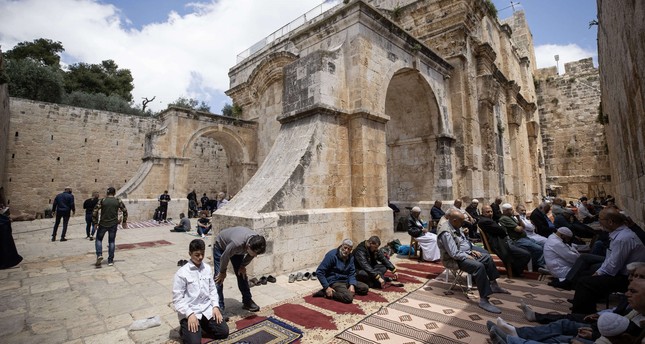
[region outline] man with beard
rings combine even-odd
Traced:
[[[372,236],[367,240],[358,244],[352,253],[355,261],[357,280],[366,284],[371,288],[383,288],[386,282],[390,282],[397,279],[396,268],[391,262],[379,249],[381,242],[379,236]],[[384,275],[389,269],[394,275],[393,279]]]
[[[314,294],[315,297],[324,297],[345,303],[352,303],[354,294],[365,295],[368,293],[368,285],[356,279],[356,272],[354,258],[351,254],[353,243],[350,239],[344,239],[339,247],[328,252],[323,259],[316,271],[317,277],[323,288]]]
[[[482,207],[482,215],[479,219],[478,226],[488,238],[488,243],[492,252],[496,254],[506,266],[510,265],[514,277],[521,277],[524,269],[531,259],[530,253],[522,248],[515,246],[509,238],[505,229],[500,226],[497,222],[492,219],[493,215],[493,209],[489,206]]]

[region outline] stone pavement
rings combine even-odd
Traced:
[[[151,227],[120,229],[117,234],[116,245],[133,244],[128,248],[115,250],[115,266],[107,267],[107,234],[103,241],[103,254],[105,259],[101,268],[95,268],[95,244],[85,239],[85,224],[82,215],[71,218],[66,242],[50,242],[53,219],[12,223],[13,235],[18,251],[25,259],[15,268],[0,271],[0,338],[7,343],[174,343],[178,338],[178,319],[171,305],[172,278],[177,269],[177,260],[188,259],[188,243],[197,236],[193,233],[172,233],[170,224]],[[278,275],[276,283],[252,287],[254,301],[262,308],[297,296],[311,293],[321,285],[316,281],[288,282],[288,275]],[[234,321],[251,313],[242,309],[241,297],[233,277],[229,276],[225,283],[225,298],[228,311]],[[161,326],[139,331],[127,331],[133,320],[144,319],[156,315],[161,317]],[[211,266],[212,253],[207,246],[207,261]],[[405,243],[405,233],[394,233]],[[210,245],[212,236],[205,241]]]

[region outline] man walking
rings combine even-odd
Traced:
[[[117,229],[119,221],[118,216],[118,211],[121,210],[123,216],[122,227],[127,229],[127,210],[121,199],[115,197],[116,189],[110,186],[107,190],[107,197],[100,200],[94,209],[93,214],[93,223],[98,225],[98,229],[95,244],[97,259],[95,265],[99,268],[103,259],[102,252],[102,241],[107,231],[108,234],[108,266],[114,266],[114,261],[115,241]]]
[[[91,198],[86,199],[83,204],[83,209],[85,210],[86,230],[86,239],[93,240],[94,235],[96,231],[96,227],[92,220],[92,216],[94,207],[98,204],[99,198],[99,192],[94,191]],[[90,231],[91,228],[91,233]]]
[[[65,238],[66,234],[70,215],[75,213],[75,207],[74,198],[71,187],[65,188],[63,193],[61,193],[56,196],[52,205],[52,211],[56,214],[51,241],[53,242],[56,241],[56,236],[58,228],[61,218],[63,219],[63,228],[60,241],[62,242],[68,240]]]

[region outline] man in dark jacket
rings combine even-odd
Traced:
[[[75,214],[75,207],[74,198],[71,187],[65,188],[63,193],[61,193],[56,196],[52,205],[52,210],[56,215],[53,229],[51,242],[55,241],[58,228],[61,218],[63,219],[63,228],[60,241],[68,241],[65,237],[67,230],[70,214]]]
[[[539,206],[532,211],[530,215],[530,221],[535,225],[536,229],[536,233],[542,236],[547,237],[551,234],[555,233],[556,229],[555,225],[550,220],[547,215],[551,209],[551,205],[545,202],[541,202]]]
[[[414,238],[416,238],[422,235],[424,226],[420,216],[421,211],[419,207],[416,206],[411,209],[410,214],[408,217],[408,234]]]
[[[315,297],[324,297],[345,303],[352,303],[354,294],[367,295],[369,287],[366,284],[357,280],[354,258],[352,253],[353,242],[349,239],[345,239],[339,247],[328,252],[323,259],[316,271],[317,277],[323,289],[314,294]]]
[[[492,219],[493,215],[493,209],[489,206],[484,206],[482,210],[482,215],[479,219],[478,226],[488,238],[488,243],[491,249],[507,266],[511,264],[513,275],[517,277],[521,276],[524,269],[527,265],[531,257],[529,252],[512,244],[505,229]]]
[[[502,200],[501,196],[497,196],[499,197],[496,197],[494,202],[490,204],[490,206],[493,212],[492,219],[493,221],[497,222],[500,218],[502,215],[502,210],[501,212],[500,206],[502,202]]]
[[[442,203],[440,200],[436,200],[430,212],[431,214],[431,218],[434,222],[438,223],[440,220],[445,214],[441,207],[442,207]]]
[[[99,192],[94,191],[91,198],[86,199],[83,204],[83,209],[85,210],[86,230],[86,239],[93,240],[94,235],[96,231],[96,227],[93,222],[92,215],[94,207],[98,204],[99,200]]]
[[[367,240],[358,244],[352,253],[355,263],[357,280],[365,283],[371,288],[383,288],[386,282],[392,281],[391,277],[385,277],[386,270],[390,270],[395,274],[396,270],[395,266],[391,263],[389,259],[385,257],[379,249],[381,242],[379,236],[372,236]],[[398,278],[394,274],[394,279]]]

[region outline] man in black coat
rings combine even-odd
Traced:
[[[547,215],[551,209],[551,205],[545,202],[541,202],[539,206],[532,211],[529,217],[531,222],[535,225],[536,229],[535,232],[540,235],[548,238],[549,234],[555,233],[556,229],[555,225],[550,220]]]
[[[486,234],[490,248],[504,263],[507,267],[510,264],[512,268],[513,275],[520,278],[524,269],[527,265],[531,257],[529,252],[521,248],[516,246],[511,242],[505,229],[492,219],[493,215],[493,209],[489,206],[484,206],[482,210],[482,215],[479,219],[478,224],[479,228]]]
[[[394,274],[397,270],[387,257],[385,257],[379,249],[381,242],[379,236],[372,236],[367,240],[358,244],[352,253],[354,258],[357,280],[366,284],[371,288],[383,288],[386,282],[392,281],[392,279],[384,276],[387,270],[391,270]],[[394,278],[396,279],[396,273]]]

